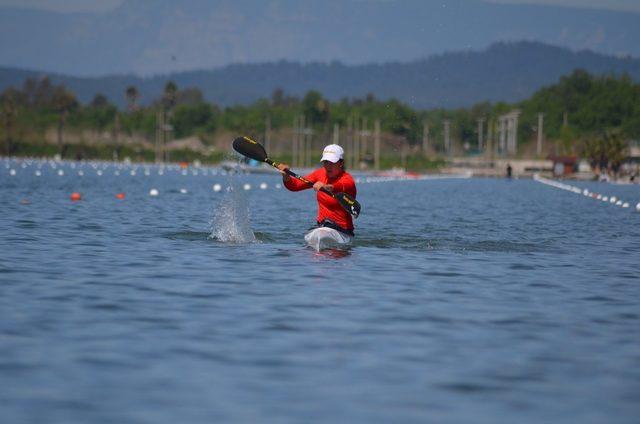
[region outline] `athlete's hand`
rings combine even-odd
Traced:
[[[315,183],[314,182],[313,189],[316,191],[318,191],[323,188],[329,191],[332,191],[333,189],[333,185],[331,184],[325,184],[319,181]]]
[[[283,181],[287,182],[290,178],[290,177],[285,171],[289,169],[290,168],[288,164],[280,163],[277,167],[283,177]]]

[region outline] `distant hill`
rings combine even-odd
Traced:
[[[551,84],[575,69],[583,69],[592,74],[628,73],[635,81],[640,81],[640,59],[607,56],[588,51],[577,52],[536,42],[515,42],[511,43],[497,43],[482,51],[454,52],[433,56],[427,59],[409,62],[348,66],[339,62],[302,64],[283,61],[272,63],[230,65],[216,70],[184,72],[147,78],[130,75],[119,75],[96,78],[83,78],[57,74],[48,74],[54,84],[63,84],[74,92],[83,103],[89,102],[96,93],[103,93],[110,101],[122,106],[126,103],[124,93],[127,86],[135,85],[141,93],[141,102],[147,104],[160,96],[167,81],[172,80],[182,89],[189,87],[199,87],[208,101],[221,105],[248,104],[260,98],[270,98],[275,89],[280,88],[287,94],[302,97],[309,89],[316,89],[332,101],[347,97],[363,98],[370,92],[380,99],[396,98],[417,109],[467,107],[483,101],[515,102],[526,98],[543,86]],[[40,77],[42,72],[0,67],[0,91],[9,86],[20,87],[27,77]]]
[[[119,7],[106,13],[58,13],[39,10],[0,7],[0,65],[83,76],[111,75],[116,73],[148,75],[203,69],[212,69],[236,63],[254,63],[284,60],[303,63],[338,61],[350,65],[396,61],[406,62],[450,51],[485,49],[492,44],[501,41],[531,40],[578,50],[587,49],[605,54],[640,56],[640,14],[636,13],[540,5],[512,4],[478,0],[139,0],[125,0]]]

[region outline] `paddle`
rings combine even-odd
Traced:
[[[232,148],[242,155],[259,162],[264,162],[278,169],[278,163],[277,163],[268,158],[266,151],[262,145],[248,137],[245,136],[234,139]],[[348,212],[355,218],[359,217],[361,207],[358,201],[348,194],[342,192],[334,193],[322,187],[320,190],[336,199],[344,209]],[[304,182],[310,186],[313,186],[313,183],[305,178],[296,174],[287,168],[284,172],[290,176]]]

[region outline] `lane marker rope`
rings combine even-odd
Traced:
[[[583,196],[625,208],[630,208],[630,203],[617,198],[616,196],[609,196],[598,193],[592,192],[587,189],[582,189],[578,187],[542,177],[537,174],[534,174],[533,179],[538,182],[552,187],[578,194],[582,194]],[[640,212],[640,201],[635,209]]]

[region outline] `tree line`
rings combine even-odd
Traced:
[[[544,113],[544,137],[555,145],[557,154],[589,154],[597,149],[595,140],[611,139],[611,133],[624,140],[640,138],[640,87],[627,75],[595,76],[578,69],[553,85],[540,89],[528,99],[518,103],[480,103],[470,108],[417,110],[395,99],[381,100],[371,93],[362,98],[344,98],[335,102],[328,101],[319,91],[310,90],[301,98],[287,94],[281,89],[274,90],[270,98],[262,98],[250,104],[222,107],[204,100],[201,90],[196,87],[179,88],[173,81],[168,81],[161,96],[146,106],[141,106],[139,92],[135,86],[129,86],[123,94],[127,102],[126,110],[119,110],[105,95],[97,93],[89,103],[81,104],[73,93],[62,85],[53,85],[48,78],[26,79],[21,88],[10,87],[0,93],[1,133],[5,144],[4,154],[13,154],[30,133],[32,137],[54,128],[62,145],[65,130],[72,129],[102,131],[118,131],[124,134],[138,134],[152,141],[157,131],[158,113],[162,113],[172,129],[174,138],[198,136],[207,144],[217,130],[224,130],[238,134],[263,134],[268,124],[272,130],[291,128],[297,116],[304,115],[307,123],[318,134],[330,134],[335,123],[343,128],[356,119],[380,120],[382,131],[390,136],[403,138],[410,147],[422,144],[424,126],[428,124],[435,151],[442,150],[443,120],[450,120],[453,139],[458,146],[476,146],[478,137],[477,119],[483,119],[488,123],[495,122],[499,116],[517,108],[521,111],[518,135],[520,143],[535,140],[539,113]]]

